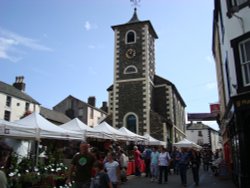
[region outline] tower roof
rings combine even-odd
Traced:
[[[127,23],[118,25],[111,26],[112,29],[114,30],[119,27],[125,27],[129,25],[141,24],[145,24],[149,25],[149,29],[152,35],[156,38],[158,38],[158,37],[150,21],[148,20],[144,21],[140,21],[138,18],[137,14],[137,10],[138,9],[134,8],[134,12],[132,18]]]
[[[134,9],[134,13],[131,19],[130,19],[128,23],[131,23],[140,22],[139,18],[138,20],[137,11],[136,13],[137,9],[135,7]]]

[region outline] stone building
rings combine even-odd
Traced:
[[[96,100],[94,96],[89,97],[88,99],[88,103],[87,103],[76,98],[70,95],[53,107],[53,110],[66,114],[70,119],[73,119],[77,117],[79,119],[88,126],[93,127],[99,123],[106,117],[107,113],[104,111],[96,107]],[[105,106],[102,106],[102,109],[105,109]],[[105,101],[102,105],[106,105]]]
[[[115,42],[114,67],[114,77],[113,84],[107,89],[109,93],[109,108],[108,110],[110,122],[109,123],[118,128],[124,126],[130,130],[138,134],[143,135],[148,133],[155,138],[166,141],[168,137],[173,143],[185,137],[185,103],[174,84],[167,80],[157,75],[155,69],[155,41],[158,37],[150,21],[149,20],[141,21],[138,19],[136,9],[135,10],[133,16],[127,23],[113,26]]]

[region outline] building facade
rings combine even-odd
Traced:
[[[108,88],[109,96],[109,105],[108,112],[111,119],[111,124],[115,127],[119,128],[123,126],[136,133],[142,135],[148,133],[155,138],[166,141],[168,138],[175,142],[185,137],[185,109],[186,105],[174,84],[167,80],[155,74],[155,41],[158,37],[150,21],[140,21],[137,16],[136,9],[135,10],[133,16],[127,23],[113,26],[115,43],[114,48],[114,79],[113,84]]]
[[[220,106],[220,115],[218,122],[223,136],[224,158],[231,168],[234,180],[238,187],[250,187],[250,162],[249,164],[250,155],[248,151],[247,151],[250,144],[250,129],[249,125],[250,119],[250,1],[246,0],[215,0],[213,24],[213,53],[216,64],[217,75]]]
[[[22,76],[18,76],[17,78],[16,76],[16,81],[11,85],[8,84],[0,81],[0,119],[3,119],[9,121],[13,121],[21,119],[23,116],[31,112],[37,111],[40,112],[40,104],[26,93],[25,92],[25,88],[24,77]]]
[[[88,126],[93,127],[98,124],[106,117],[107,113],[104,111],[100,109],[95,107],[95,97],[89,97],[88,99],[88,103],[82,101],[70,95],[53,107],[53,110],[66,114],[70,119],[78,118],[79,119]]]
[[[214,153],[216,150],[217,149],[221,149],[222,147],[221,143],[222,141],[221,136],[219,131],[217,131],[206,125],[201,122],[194,123],[192,122],[186,125],[186,135],[188,140],[192,141],[197,144],[203,147],[209,147]]]

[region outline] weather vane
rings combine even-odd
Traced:
[[[141,0],[131,0],[129,1],[133,3],[132,4],[135,8],[138,7]]]

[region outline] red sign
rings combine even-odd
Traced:
[[[210,104],[210,113],[216,113],[216,114],[220,112],[220,104],[218,103],[212,103],[214,104]]]

